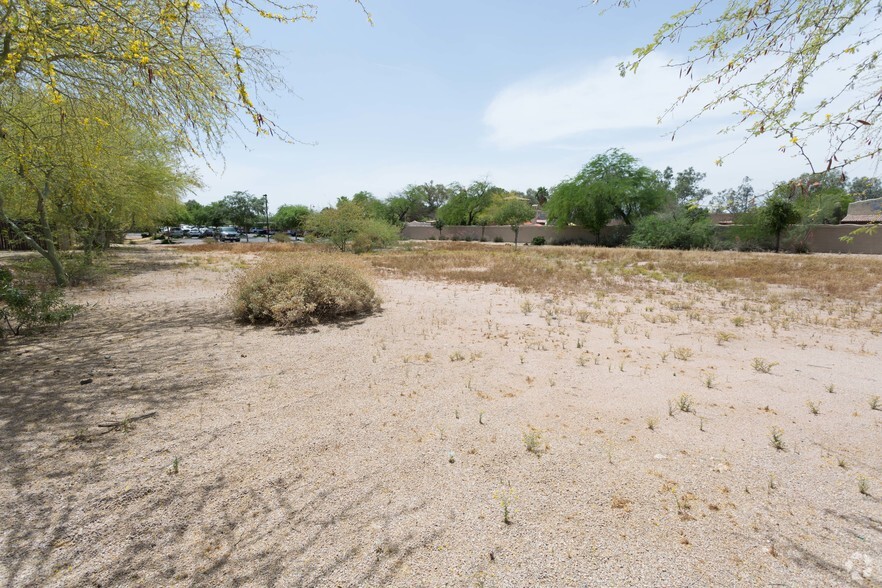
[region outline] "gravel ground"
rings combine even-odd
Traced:
[[[869,397],[882,393],[882,336],[860,326],[860,309],[846,322],[808,316],[822,312],[782,290],[776,305],[681,283],[623,295],[531,296],[505,288],[383,278],[383,312],[357,320],[293,331],[236,324],[223,299],[233,263],[151,248],[151,257],[202,260],[181,265],[160,264],[102,287],[72,293],[86,307],[73,321],[48,336],[16,339],[0,350],[0,581],[5,586],[781,586],[882,586],[882,411],[870,409]],[[772,428],[781,430],[783,451],[771,446]],[[773,365],[767,374],[754,369],[755,357]]]

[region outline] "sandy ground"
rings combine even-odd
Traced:
[[[223,299],[232,271],[228,261],[171,266],[155,263],[104,288],[74,291],[75,300],[89,305],[76,319],[51,335],[16,340],[0,350],[0,581],[3,586],[882,586],[882,411],[871,410],[867,398],[882,393],[882,336],[860,326],[861,308],[835,323],[797,298],[774,304],[682,284],[624,295],[542,296],[498,287],[382,279],[383,312],[354,321],[289,332],[234,323]],[[776,450],[769,441],[772,427],[781,428],[785,450]],[[157,413],[114,430],[97,425]],[[154,249],[144,254],[173,261],[187,256]],[[683,393],[692,397],[694,412],[682,412],[676,403]],[[775,364],[768,374],[753,369],[754,357]]]

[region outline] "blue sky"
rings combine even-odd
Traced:
[[[659,125],[656,119],[677,96],[680,85],[676,72],[662,66],[676,54],[666,53],[651,60],[634,76],[619,78],[615,65],[646,41],[679,2],[643,2],[629,9],[612,9],[604,14],[588,0],[447,0],[364,0],[375,21],[372,27],[354,1],[330,0],[320,3],[316,21],[283,26],[262,22],[253,27],[254,43],[279,50],[277,63],[292,92],[263,96],[275,112],[274,119],[303,144],[286,144],[272,138],[248,136],[227,141],[221,160],[198,164],[206,187],[194,196],[205,204],[238,189],[268,195],[271,210],[283,204],[329,205],[338,197],[366,189],[382,199],[414,182],[468,182],[484,177],[507,189],[550,187],[578,171],[593,156],[611,147],[623,148],[651,167],[695,168],[708,174],[706,186],[715,191],[736,185],[748,175],[760,191],[806,170],[804,162],[777,151],[781,140],[765,139],[752,142],[717,168],[713,162],[740,143],[740,135],[718,135],[728,113],[716,113],[689,126],[673,143],[666,134],[675,122]],[[854,171],[871,175],[875,170],[866,166]],[[690,115],[689,103],[677,115]]]

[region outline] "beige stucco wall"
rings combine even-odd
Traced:
[[[828,253],[882,254],[882,227],[872,235],[856,235],[851,244],[841,241],[840,237],[847,236],[860,225],[816,225],[809,230],[807,241],[810,252]],[[584,228],[570,227],[564,229],[548,226],[524,226],[519,230],[518,243],[530,243],[534,237],[543,236],[549,245],[561,241],[573,241],[593,244],[596,240],[594,234]],[[464,240],[469,238],[477,242],[481,237],[481,226],[447,226],[442,231],[443,238]],[[402,233],[402,238],[419,240],[438,239],[439,233],[437,229],[427,226],[406,226]],[[484,233],[485,241],[492,242],[500,236],[504,242],[514,242],[514,234],[509,226],[486,226]],[[621,242],[623,235],[627,234],[627,227],[606,227],[601,236],[604,242]],[[720,233],[725,234],[730,227],[717,227]]]
[[[562,229],[546,226],[522,226],[519,231],[518,238],[518,243],[530,243],[534,237],[541,236],[550,244],[560,241],[575,241],[593,244],[596,240],[596,236],[591,232],[583,228],[571,227]],[[456,239],[461,240],[469,239],[476,241],[480,240],[482,232],[481,226],[446,226],[441,233],[444,240]],[[402,233],[402,238],[407,239],[426,240],[439,238],[439,230],[429,226],[406,226]],[[493,242],[498,236],[505,242],[514,242],[514,233],[509,226],[487,226],[484,231],[484,239],[489,242]],[[602,241],[614,241],[621,238],[623,227],[612,226],[604,229],[601,234]]]
[[[810,228],[808,236],[808,243],[810,252],[872,254],[882,255],[882,226],[872,235],[855,235],[850,243],[841,241],[840,237],[847,236],[862,225],[820,225]]]

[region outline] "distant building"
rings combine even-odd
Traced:
[[[841,224],[865,224],[878,223],[882,222],[882,198],[871,199],[859,201],[849,204],[847,215],[842,219]]]

